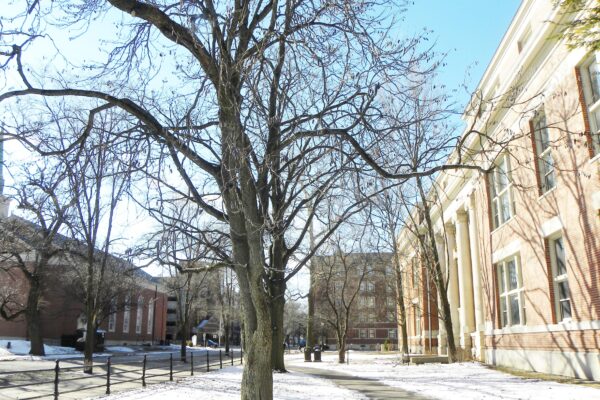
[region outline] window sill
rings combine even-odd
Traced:
[[[515,215],[513,215],[507,220],[491,231],[491,234],[493,234],[501,229],[505,226],[509,224],[515,217]]]
[[[599,154],[597,154],[589,160],[588,159],[588,163],[593,164],[599,162],[600,162],[600,152],[597,153]]]
[[[544,199],[551,194],[556,191],[557,187],[556,184],[554,187],[548,190],[538,197],[538,202],[539,202]]]

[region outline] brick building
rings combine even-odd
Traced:
[[[332,348],[336,348],[337,344],[336,334],[330,325],[335,320],[334,309],[341,313],[349,303],[348,335],[347,344],[353,349],[379,349],[383,343],[389,343],[390,349],[396,346],[397,340],[396,306],[392,275],[391,254],[381,253],[350,253],[327,256],[316,256],[312,258],[311,271],[315,284],[315,320],[314,331],[319,343],[326,344]]]
[[[552,0],[524,0],[487,69],[464,116],[468,129],[463,135],[469,162],[489,172],[470,170],[454,171],[436,176],[436,186],[443,189],[432,212],[436,232],[437,250],[449,280],[448,289],[456,344],[466,353],[490,364],[600,380],[600,102],[600,54],[581,48],[570,49],[556,32],[577,15],[564,15]],[[400,241],[407,254],[415,251],[414,238],[406,229]],[[446,352],[446,335],[441,329],[438,333],[439,352]],[[448,161],[456,161],[457,150]]]
[[[165,340],[166,326],[167,294],[156,279],[139,269],[133,271],[135,284],[130,293],[114,299],[110,306],[116,311],[106,312],[107,316],[100,322],[99,329],[105,331],[105,344],[128,344],[157,343]],[[70,270],[61,258],[51,260],[44,277],[44,286],[41,304],[41,331],[46,344],[58,344],[76,334],[77,329],[85,328],[84,307],[80,298],[75,297],[69,281],[66,277]],[[16,267],[0,273],[0,283],[3,288],[10,287],[15,298],[21,302],[26,301],[29,284],[22,271]],[[0,318],[0,339],[27,339],[27,327],[25,319],[23,315],[16,319],[8,321]],[[16,224],[24,226],[23,232],[35,230],[36,226],[27,221],[15,216],[8,216],[5,209],[4,214],[0,220],[0,224]],[[133,267],[125,261],[112,256],[111,261],[124,269]],[[36,253],[30,250],[23,253],[23,257],[34,257]],[[27,247],[27,235],[23,235],[20,239]],[[61,236],[56,239],[64,243],[68,238]]]

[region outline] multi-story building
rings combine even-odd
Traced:
[[[464,116],[468,128],[463,134],[464,147],[455,151],[448,161],[457,162],[459,151],[469,164],[479,166],[480,170],[466,169],[443,173],[436,177],[436,187],[441,188],[431,213],[435,227],[437,247],[448,281],[448,296],[457,346],[478,359],[491,364],[600,380],[600,54],[568,46],[558,33],[577,14],[563,14],[553,0],[524,0],[487,69]],[[406,229],[399,242],[406,253],[415,248],[415,240]],[[441,328],[438,333],[439,351],[446,352],[446,334]]]
[[[379,349],[381,345],[388,344],[390,349],[394,348],[397,342],[396,303],[392,275],[391,254],[381,253],[351,253],[312,257],[311,274],[313,274],[315,303],[315,320],[314,331],[319,343],[335,349],[337,345],[337,338],[332,324],[348,323],[347,345],[356,349]]]

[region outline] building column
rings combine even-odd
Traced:
[[[458,275],[459,285],[460,307],[459,313],[460,317],[460,344],[463,349],[469,349],[471,346],[471,333],[474,329],[475,322],[473,298],[473,286],[469,235],[468,216],[462,209],[457,212],[456,234],[457,238]]]
[[[472,193],[469,200],[468,212],[469,220],[469,233],[471,257],[473,284],[474,307],[475,313],[475,331],[474,338],[475,356],[479,361],[484,361],[484,319],[482,295],[481,276],[481,264],[479,255],[479,248],[478,244],[480,239],[475,210],[475,197]]]
[[[438,355],[447,354],[447,337],[444,322],[440,317],[439,319],[440,313],[439,308],[441,303],[440,296],[441,292],[437,289],[438,303],[438,334],[437,338],[438,348]],[[438,233],[435,237],[436,247],[440,264],[441,271],[446,271],[446,258],[445,241],[443,235]]]
[[[445,226],[446,238],[446,247],[447,267],[448,289],[447,289],[453,329],[455,345],[459,345],[460,331],[460,324],[458,306],[459,308],[459,287],[457,265],[455,254],[456,252],[456,228],[452,223]]]

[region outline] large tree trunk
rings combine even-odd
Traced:
[[[27,325],[27,331],[30,342],[30,354],[34,355],[43,356],[45,355],[41,325],[39,306],[42,294],[42,290],[40,280],[34,277],[28,281],[30,285],[25,313]]]
[[[427,230],[426,238],[419,236],[423,248],[429,247],[429,252],[432,256],[433,265],[428,267],[433,269],[433,280],[439,295],[440,303],[439,311],[445,327],[447,336],[448,354],[448,358],[450,363],[457,361],[457,351],[454,338],[450,308],[447,292],[447,286],[445,281],[435,240],[435,235],[432,222],[427,198],[420,178],[416,179],[424,210],[424,214]]]
[[[342,364],[345,363],[346,358],[346,336],[341,337],[343,338],[338,338],[338,363]]]
[[[285,278],[285,267],[283,258],[285,245],[283,239],[283,233],[281,233],[278,239],[274,241],[272,248],[271,261],[272,259],[272,270],[270,274],[271,314],[273,330],[272,337],[272,370],[280,372],[286,372],[284,358],[284,342],[285,338],[284,331],[284,314],[286,285]]]
[[[283,288],[278,288],[277,291],[282,293],[271,300],[271,314],[273,327],[272,340],[272,370],[280,372],[286,372],[284,360],[284,339],[285,341],[283,327],[285,299],[283,295],[285,292],[285,283]]]

